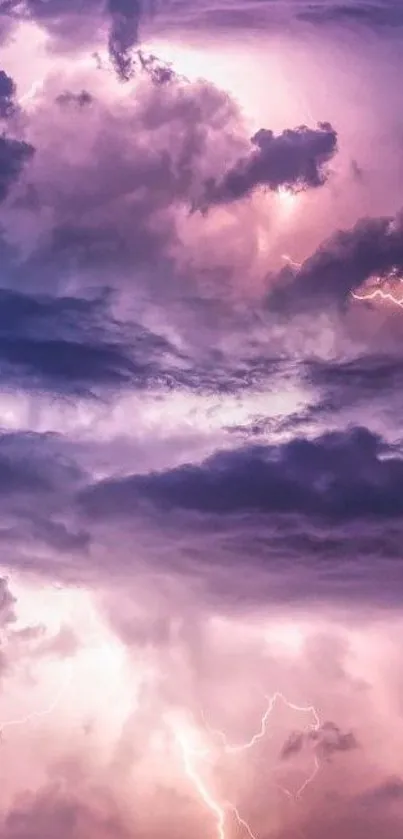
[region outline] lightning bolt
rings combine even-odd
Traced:
[[[384,288],[377,288],[362,294],[351,292],[351,296],[356,300],[361,301],[370,301],[378,298],[384,301],[390,302],[394,305],[400,308],[403,308],[403,297],[396,297],[393,292],[387,292],[382,289]],[[379,277],[376,282],[383,282]],[[385,282],[392,277],[390,276],[384,280]]]
[[[185,772],[202,801],[211,812],[215,819],[217,827],[217,833],[218,839],[226,839],[225,834],[225,808],[215,799],[214,795],[210,792],[197,770],[195,766],[192,758],[196,756],[205,755],[205,752],[193,749],[184,732],[176,729],[175,734],[175,738],[180,748],[182,756]]]
[[[297,791],[294,796],[295,799],[299,799],[308,786],[313,782],[317,775],[320,769],[320,763],[316,754],[314,757],[314,767],[312,772],[310,776],[305,780],[301,786]],[[287,795],[290,792],[285,788],[282,789]]]
[[[293,268],[296,270],[300,270],[302,265],[302,263],[297,262],[292,259],[288,254],[282,254],[282,259],[286,262]]]
[[[67,677],[55,698],[51,702],[47,708],[31,712],[23,717],[9,720],[0,724],[0,736],[2,736],[5,729],[16,726],[27,724],[35,719],[41,718],[50,715],[58,706],[64,697],[67,690],[71,683],[73,670],[71,663],[70,665]]]
[[[208,787],[201,775],[195,763],[195,758],[205,758],[211,756],[211,751],[207,749],[198,749],[192,746],[189,735],[187,735],[180,725],[174,725],[174,732],[175,740],[179,747],[181,753],[185,773],[203,804],[204,804],[211,813],[214,818],[216,825],[216,831],[217,839],[226,839],[226,830],[227,812],[231,812],[240,827],[244,829],[250,839],[258,839],[247,822],[240,814],[237,807],[231,802],[226,800],[221,803]]]
[[[350,291],[352,298],[358,301],[371,301],[377,299],[390,303],[399,308],[403,308],[403,296],[400,297],[391,291],[386,291],[381,286],[361,293]],[[394,268],[384,277],[374,277],[374,282],[378,285],[384,285],[388,282],[395,281],[403,282],[403,278],[399,274],[398,269]],[[295,261],[287,254],[283,254],[282,259],[294,269],[297,271],[301,270],[302,264]]]
[[[319,731],[321,724],[320,717],[314,705],[301,706],[291,702],[280,692],[276,692],[270,697],[265,697],[268,702],[268,706],[261,718],[260,727],[258,731],[246,742],[239,744],[230,744],[227,739],[226,735],[221,730],[213,729],[209,726],[202,711],[202,718],[205,726],[210,734],[221,739],[225,754],[232,754],[239,753],[252,748],[257,742],[266,736],[268,723],[276,704],[279,700],[285,704],[285,706],[294,711],[302,713],[309,713],[313,718],[313,722],[308,726],[308,730]],[[314,761],[314,768],[311,774],[294,794],[289,789],[282,787],[278,787],[290,798],[298,799],[316,776],[320,768],[320,764],[315,754]]]
[[[205,725],[209,733],[218,737],[222,740],[224,747],[226,753],[235,753],[243,751],[252,747],[261,739],[266,735],[268,721],[278,700],[280,700],[290,709],[298,712],[309,713],[314,717],[314,723],[309,726],[312,730],[318,731],[321,724],[317,710],[313,705],[305,706],[300,706],[290,702],[286,698],[281,692],[276,692],[270,697],[265,697],[268,702],[268,705],[262,717],[259,730],[246,742],[239,744],[229,744],[225,734],[220,730],[211,728],[208,724],[205,719],[204,713],[202,711],[202,717]]]
[[[14,718],[0,723],[0,737],[3,737],[3,734],[6,729],[14,727],[28,724],[34,720],[42,718],[51,715],[61,703],[71,683],[73,675],[73,664],[71,661],[68,666],[68,670],[67,675],[62,684],[58,692],[47,707],[30,712],[24,716],[19,718]],[[61,587],[58,584],[54,584],[54,588],[59,591]],[[62,588],[62,597],[67,598],[67,597]]]
[[[237,807],[231,802],[227,800],[220,802],[204,781],[196,765],[196,759],[210,756],[211,750],[196,748],[192,745],[190,737],[180,725],[174,725],[174,732],[175,739],[181,753],[185,773],[200,799],[215,819],[217,839],[226,839],[226,829],[227,813],[231,812],[238,824],[246,833],[250,839],[258,839],[249,824],[241,815]],[[221,740],[225,754],[235,754],[251,749],[260,740],[265,737],[269,720],[278,701],[282,702],[289,708],[297,712],[310,713],[314,720],[307,728],[313,731],[319,731],[321,724],[318,712],[313,705],[303,706],[290,702],[280,692],[276,692],[270,697],[266,697],[268,705],[261,718],[259,730],[247,741],[239,744],[230,744],[223,731],[209,727],[202,710],[203,725],[209,734]],[[308,786],[312,783],[320,768],[319,760],[315,754],[313,770],[294,795],[288,788],[278,787],[288,798],[295,800],[299,799]]]

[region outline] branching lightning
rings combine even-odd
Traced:
[[[231,813],[239,825],[251,839],[257,839],[256,835],[233,803],[226,800],[221,802],[208,787],[199,771],[196,759],[209,757],[212,750],[197,748],[192,745],[191,737],[181,726],[175,725],[174,730],[175,739],[181,752],[185,773],[192,784],[199,798],[205,805],[215,819],[217,839],[227,839],[226,830],[227,814]],[[221,742],[224,754],[231,755],[243,752],[252,748],[267,735],[268,723],[276,705],[280,700],[288,708],[296,712],[309,713],[313,719],[307,729],[317,732],[321,729],[321,723],[317,709],[312,705],[302,706],[289,702],[282,693],[276,692],[270,697],[266,697],[268,704],[261,718],[259,730],[243,743],[233,744],[229,743],[224,732],[210,727],[206,721],[202,711],[202,716],[205,730],[213,737],[218,738]],[[288,788],[278,787],[288,798],[295,800],[300,799],[303,793],[312,782],[319,771],[320,767],[319,759],[315,753],[313,770],[300,787],[294,794]]]
[[[218,802],[209,790],[194,765],[193,758],[199,756],[204,756],[205,752],[193,748],[184,731],[182,731],[176,728],[175,737],[181,751],[185,773],[193,785],[200,798],[211,812],[215,819],[217,827],[217,833],[218,839],[226,839],[225,830],[225,807]]]
[[[235,804],[218,794],[210,780],[205,780],[205,765],[217,756],[217,740],[220,744],[219,755],[235,755],[252,749],[264,738],[269,736],[268,727],[275,708],[280,702],[293,711],[310,715],[311,721],[306,728],[313,732],[320,732],[321,722],[317,709],[312,705],[298,705],[289,701],[281,692],[277,691],[272,695],[265,697],[267,704],[260,720],[260,724],[256,732],[252,734],[248,740],[240,743],[230,743],[224,732],[210,726],[202,713],[203,727],[194,724],[190,726],[176,720],[172,727],[174,740],[180,754],[184,773],[199,800],[209,813],[215,826],[215,839],[229,839],[229,831],[234,822],[240,828],[245,839],[258,839],[256,834],[240,812]],[[24,725],[53,713],[63,699],[71,682],[73,674],[73,667],[71,663],[66,676],[56,695],[47,707],[39,710],[32,711],[24,716],[11,719],[0,723],[0,736],[9,728]],[[300,799],[305,790],[313,781],[320,769],[319,759],[315,751],[313,769],[296,792],[275,784],[290,800]],[[211,740],[206,744],[207,736]]]
[[[222,731],[211,728],[205,721],[203,711],[202,714],[205,725],[210,734],[215,735],[221,739],[223,743],[224,749],[227,754],[241,752],[252,747],[266,735],[268,721],[278,700],[280,700],[290,709],[298,712],[309,713],[313,716],[314,724],[309,727],[316,731],[320,728],[320,720],[317,712],[314,706],[299,706],[289,702],[282,693],[276,692],[270,697],[265,697],[268,702],[268,705],[262,717],[259,730],[247,742],[239,744],[229,744],[225,735]]]
[[[244,828],[250,839],[258,839],[246,821],[240,814],[237,808],[232,802],[226,801],[220,803],[214,795],[208,788],[195,765],[194,758],[201,757],[206,757],[210,752],[193,748],[189,740],[184,731],[176,727],[175,734],[175,738],[180,748],[186,775],[191,782],[200,799],[211,813],[215,820],[218,839],[226,839],[226,829],[227,811],[231,812],[238,823],[240,827]]]

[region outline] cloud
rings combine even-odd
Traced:
[[[308,383],[313,386],[318,393],[319,398],[311,412],[328,416],[336,411],[340,411],[344,408],[357,405],[362,406],[370,401],[382,407],[383,399],[386,395],[394,401],[399,399],[401,393],[403,369],[400,353],[380,353],[362,352],[358,356],[328,360],[311,360],[302,364],[302,371]]]
[[[325,167],[337,151],[337,133],[329,123],[319,123],[317,129],[311,129],[305,126],[294,129],[287,129],[277,136],[269,129],[261,129],[251,138],[252,148],[249,154],[241,158],[230,168],[220,180],[210,180],[206,185],[206,205],[234,201],[244,197],[260,186],[276,191],[280,186],[296,190],[319,187],[324,184],[327,176]]]
[[[261,357],[243,358],[241,353],[237,363],[225,353],[183,344],[181,349],[169,338],[135,321],[115,317],[113,312],[119,300],[117,295],[106,293],[94,297],[94,290],[88,290],[88,296],[68,296],[17,291],[0,287],[0,383],[10,389],[35,393],[49,393],[59,396],[87,398],[115,393],[142,391],[167,393],[175,390],[197,394],[228,394],[264,387],[268,380],[281,376],[282,365]],[[5,245],[4,264],[8,263],[8,277],[21,280],[20,272],[33,271],[33,261],[21,266]],[[80,233],[60,232],[59,248],[68,258],[69,244],[77,246]],[[83,246],[87,238],[84,234],[80,238]]]
[[[17,433],[3,433],[0,437],[0,494],[3,499],[3,506],[14,498],[31,497],[32,503],[36,494],[38,498],[51,497],[52,493],[62,494],[78,484],[82,478],[82,471],[72,460],[67,457],[59,443],[57,435],[15,432]]]
[[[403,270],[403,233],[402,218],[400,214],[394,217],[360,219],[350,230],[338,231],[320,246],[313,255],[306,260],[296,272],[283,272],[278,281],[270,290],[268,296],[268,303],[270,307],[288,310],[300,311],[316,309],[325,309],[334,304],[340,307],[345,306],[351,292],[355,291],[373,276],[385,276],[394,268]]]
[[[3,0],[0,10],[5,26],[11,27],[16,21],[28,18],[45,29],[51,40],[51,47],[64,51],[78,49],[84,46],[95,45],[103,38],[103,26],[109,23],[108,47],[111,59],[121,80],[127,80],[131,77],[133,68],[130,53],[138,42],[140,21],[142,12],[143,0],[87,0],[83,6],[82,0],[20,0]]]
[[[342,26],[366,26],[372,28],[391,28],[403,25],[403,14],[399,5],[393,0],[387,0],[367,2],[363,0],[359,3],[352,0],[341,3],[330,2],[310,2],[296,15],[299,20],[315,25],[335,24]]]
[[[29,10],[47,34],[48,53],[39,48],[35,79],[51,63],[51,76],[10,123],[36,151],[22,177],[14,182],[1,206],[0,371],[0,540],[2,560],[16,587],[0,574],[0,623],[9,648],[1,661],[2,721],[46,711],[31,724],[3,728],[2,838],[61,837],[81,839],[215,835],[214,817],[192,788],[168,724],[172,716],[197,729],[201,747],[211,746],[211,761],[199,756],[202,779],[221,801],[233,800],[258,837],[299,838],[401,837],[400,730],[402,686],[399,643],[401,636],[403,465],[394,391],[401,385],[401,318],[373,315],[372,329],[353,348],[344,321],[358,330],[369,311],[360,303],[342,319],[339,312],[352,289],[402,260],[400,219],[374,201],[378,217],[330,237],[311,258],[308,226],[319,238],[324,207],[332,205],[325,228],[344,223],[337,197],[341,179],[326,178],[339,141],[351,189],[362,196],[374,176],[368,161],[350,152],[346,113],[361,81],[336,111],[333,98],[340,77],[316,37],[314,71],[301,72],[306,43],[271,42],[273,62],[284,80],[268,124],[259,105],[257,125],[299,125],[299,88],[310,98],[319,66],[333,123],[278,133],[262,130],[253,138],[235,98],[205,82],[189,83],[153,57],[135,51],[138,4],[74,0],[19,3],[21,15]],[[273,3],[204,2],[164,5],[165,18],[228,19],[228,27],[270,18]],[[238,744],[258,731],[268,692],[278,691],[300,706],[315,705],[322,721],[318,732],[298,731],[313,717],[280,704],[255,748],[229,756],[203,725],[202,716]],[[53,51],[98,46],[109,34],[116,70],[131,83],[122,86],[110,71],[90,69]],[[266,98],[266,66],[258,53],[256,90],[252,65],[243,104],[254,111],[254,95]],[[303,266],[280,277],[266,276],[282,244]],[[296,806],[288,806],[280,787],[296,790],[312,770],[316,755],[322,768]],[[212,213],[193,213],[208,182],[223,190]],[[300,190],[288,215],[279,196],[255,193],[280,186]],[[266,284],[274,279],[288,287],[281,319]],[[178,60],[199,60],[186,38],[178,48]],[[268,47],[264,30],[250,42],[250,53]],[[393,430],[378,420],[380,402],[393,416]],[[350,161],[354,156],[367,175],[353,182]],[[378,124],[377,100],[369,75],[366,90]],[[382,344],[393,323],[395,356]],[[347,70],[342,38],[337,47],[341,75]],[[373,137],[364,109],[360,137]],[[243,69],[237,65],[230,79],[236,90]],[[385,153],[377,162],[384,192]],[[324,106],[313,94],[309,106],[319,114]],[[306,318],[288,318],[306,303]],[[353,412],[371,399],[371,413]],[[238,830],[228,811],[228,836]],[[17,64],[10,45],[8,72]],[[69,689],[57,698],[71,669]],[[296,82],[286,96],[289,71]],[[30,82],[21,64],[22,87]],[[30,24],[26,36],[41,37]],[[379,713],[380,696],[388,713]]]
[[[130,386],[144,388],[163,377],[165,354],[168,370],[173,351],[168,341],[140,326],[125,327],[114,319],[109,311],[107,302],[101,298],[91,299],[27,294],[0,288],[0,381],[9,386],[65,394],[79,393],[83,396],[93,394],[100,388]]]
[[[28,181],[15,196],[16,216],[5,220],[7,231],[26,251],[24,230],[35,212],[36,222],[25,272],[31,288],[34,280],[42,286],[75,282],[132,286],[152,281],[165,289],[168,295],[170,276],[181,273],[174,264],[186,258],[179,230],[206,177],[219,171],[227,160],[233,160],[244,140],[242,120],[235,102],[224,92],[205,82],[187,83],[175,77],[167,84],[153,83],[153,77],[164,70],[152,63],[136,89],[136,95],[112,101],[80,83],[77,88],[54,82],[42,94],[37,106],[27,117],[27,134],[37,150]]]
[[[141,16],[142,0],[108,0],[107,5],[108,10],[111,20],[111,27],[109,37],[109,49],[112,60],[115,66],[120,79],[128,81],[131,76],[133,71],[133,67],[130,55],[130,51],[138,43],[140,16]]]
[[[127,829],[117,809],[113,807],[109,796],[105,791],[103,801],[101,791],[91,797],[97,802],[83,802],[74,791],[66,791],[65,784],[55,782],[34,793],[28,792],[20,796],[13,807],[3,817],[1,828],[3,839],[34,839],[39,835],[49,838],[56,830],[61,839],[96,839],[124,839],[128,836]]]
[[[9,624],[15,622],[16,618],[15,606],[17,601],[13,594],[10,591],[8,578],[0,578],[0,622],[2,629]]]
[[[342,732],[338,725],[332,722],[325,722],[317,729],[299,732],[292,732],[282,748],[280,755],[282,760],[286,760],[301,752],[303,749],[313,743],[315,751],[319,758],[324,759],[328,759],[337,752],[348,752],[357,748],[358,744],[357,740],[353,732]]]
[[[86,491],[82,500],[89,513],[96,516],[129,515],[144,501],[164,510],[180,509],[208,514],[226,515],[250,511],[266,514],[293,514],[339,522],[363,518],[379,519],[400,517],[403,509],[403,461],[398,457],[383,457],[389,450],[377,436],[362,427],[345,432],[328,432],[313,440],[298,438],[279,446],[251,446],[215,454],[199,465],[187,464],[165,472],[107,480]]]
[[[83,89],[80,93],[73,93],[70,91],[65,91],[57,96],[56,99],[57,104],[63,107],[74,106],[81,108],[88,106],[93,102],[93,98],[89,92]]]
[[[361,796],[361,803],[366,807],[371,807],[375,808],[387,804],[399,803],[403,801],[403,779],[398,776],[394,776],[386,779],[376,787],[369,790]]]
[[[0,118],[5,119],[9,118],[15,112],[16,106],[15,98],[16,94],[16,86],[13,80],[4,70],[0,70]]]
[[[22,140],[13,139],[3,134],[0,137],[0,201],[4,201],[14,183],[20,176],[24,167],[34,154],[34,147],[30,144]]]
[[[22,21],[31,20],[45,30],[50,40],[51,49],[68,50],[80,48],[94,42],[98,35],[101,25],[105,19],[102,0],[86,0],[84,6],[81,0],[27,0],[2,0],[0,10],[2,21],[7,33]]]
[[[348,752],[358,748],[358,742],[353,732],[342,732],[338,725],[332,722],[325,722],[318,731],[312,731],[308,736],[311,741],[315,743],[315,748],[318,754],[328,759],[337,752]]]

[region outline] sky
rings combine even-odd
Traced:
[[[397,0],[0,0],[0,839],[252,839],[401,839],[403,824],[403,667],[402,662],[403,410],[403,91],[400,84],[403,37],[403,11]]]

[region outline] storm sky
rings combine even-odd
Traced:
[[[0,839],[324,839],[401,839],[403,827],[403,663],[402,659],[403,375],[403,9],[397,0],[0,0],[0,732]]]

